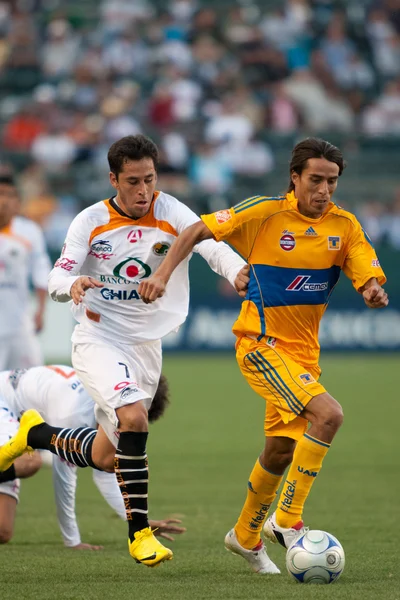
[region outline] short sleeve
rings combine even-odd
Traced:
[[[344,273],[352,281],[354,288],[358,291],[366,282],[372,278],[376,278],[381,286],[386,282],[386,278],[379,261],[374,248],[370,239],[357,220],[353,224],[353,230],[350,236],[347,252],[343,268]]]

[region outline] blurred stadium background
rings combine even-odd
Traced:
[[[23,213],[43,226],[51,258],[56,259],[71,219],[85,206],[111,195],[106,157],[109,144],[124,135],[144,132],[158,143],[162,153],[159,187],[181,199],[199,213],[229,206],[254,194],[274,195],[285,190],[290,152],[294,143],[308,135],[319,135],[340,146],[348,162],[335,201],[356,213],[373,240],[389,279],[390,309],[377,313],[363,309],[362,301],[345,283],[338,286],[321,329],[321,344],[326,349],[400,349],[400,279],[398,273],[400,254],[400,0],[160,0],[0,0],[0,113],[1,135],[0,172],[15,172],[23,201]],[[177,350],[227,349],[232,347],[231,324],[237,313],[238,301],[229,286],[212,274],[197,256],[192,262],[191,315],[178,336],[170,337],[165,346]],[[47,360],[68,360],[69,336],[73,324],[64,308],[50,304],[42,340]]]

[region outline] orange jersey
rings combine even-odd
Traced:
[[[318,330],[331,293],[339,278],[341,270],[351,279],[356,291],[374,276],[382,285],[386,280],[370,240],[354,215],[331,202],[326,213],[318,219],[307,218],[298,211],[296,195],[292,192],[285,196],[273,198],[257,196],[248,199],[228,210],[224,210],[201,217],[217,241],[224,240],[233,246],[251,265],[249,288],[233,330],[238,337],[246,335],[273,344],[277,343],[281,349],[300,364],[309,367],[317,366],[319,355]]]

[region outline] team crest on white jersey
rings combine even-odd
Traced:
[[[153,245],[152,249],[154,253],[158,256],[165,256],[167,253],[171,245],[169,242],[163,241],[161,242],[157,242],[157,243]]]

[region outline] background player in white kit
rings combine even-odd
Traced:
[[[52,266],[46,252],[44,238],[40,228],[32,221],[17,215],[19,204],[18,194],[12,176],[2,175],[0,179],[0,340],[0,370],[19,368],[28,368],[42,363],[42,356],[36,333],[42,329],[47,292],[47,279]],[[35,290],[38,306],[33,319],[30,313],[30,296],[29,285],[31,281]]]
[[[17,430],[19,426],[18,419],[23,411],[35,408],[50,425],[59,425],[66,428],[79,424],[89,434],[95,433],[94,402],[87,393],[72,367],[61,365],[35,367],[28,370],[5,371],[0,373],[0,445],[8,440]],[[77,480],[77,468],[56,454],[52,462],[54,490],[59,524],[65,546],[75,549],[97,550],[102,548],[91,544],[82,543],[75,513],[75,500]],[[36,451],[33,456],[26,455],[19,457],[7,471],[0,473],[0,543],[7,543],[12,537],[20,486],[19,477],[29,477],[36,473],[41,464],[40,457]],[[121,518],[126,518],[124,503],[114,474],[93,469],[93,481],[107,502]],[[157,420],[163,413],[168,403],[168,385],[165,377],[161,376],[155,399],[149,414],[149,422]],[[177,519],[165,519],[149,522],[153,530],[157,527],[157,535],[171,540],[171,533],[179,534],[184,532]]]
[[[27,412],[21,420],[19,437],[0,449],[0,469],[5,469],[28,445],[33,448],[47,448],[51,442],[65,449],[66,458],[102,466],[107,463],[110,446],[107,437],[116,446],[115,471],[124,501],[129,528],[129,552],[137,562],[151,566],[172,558],[172,551],[159,543],[151,532],[148,522],[148,468],[146,450],[148,423],[148,411],[160,377],[162,357],[161,338],[179,327],[187,317],[189,298],[188,265],[189,257],[175,270],[165,296],[150,305],[142,303],[137,292],[140,281],[155,271],[178,234],[199,219],[190,209],[168,194],[156,191],[158,151],[153,142],[143,135],[124,137],[112,145],[109,151],[110,181],[117,193],[115,197],[91,206],[80,213],[71,224],[61,256],[49,278],[49,291],[54,300],[66,302],[72,298],[74,315],[79,323],[73,333],[72,363],[85,388],[96,403],[96,419],[100,427],[94,439],[80,438],[80,431],[62,433],[41,422],[39,415]],[[196,250],[205,258],[212,269],[229,280],[239,290],[243,291],[248,282],[247,269],[243,260],[226,245],[209,240],[199,244]],[[119,437],[114,436],[118,427]]]

